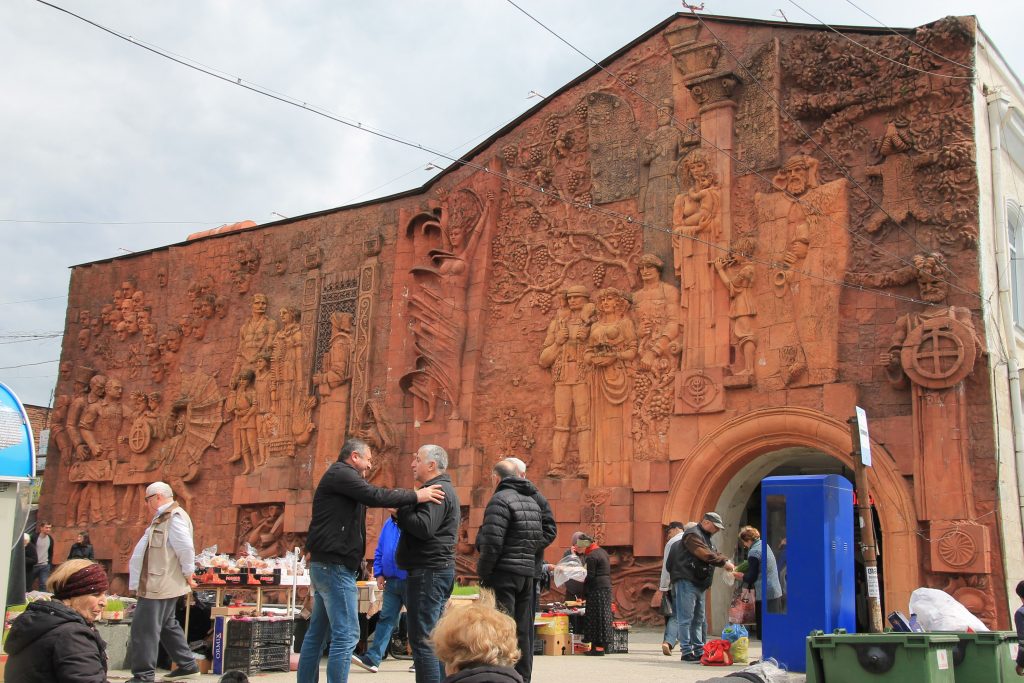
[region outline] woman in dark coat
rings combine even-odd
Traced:
[[[92,545],[87,532],[83,531],[78,534],[76,543],[73,544],[68,555],[68,559],[83,559],[94,560],[94,553]]]
[[[5,671],[6,680],[22,683],[108,683],[107,672],[106,644],[93,626],[106,604],[107,576],[102,566],[83,558],[64,562],[50,576],[46,586],[54,595],[53,600],[40,600],[30,603],[24,612],[14,620],[4,646],[9,656]]]
[[[610,559],[608,553],[597,545],[593,539],[584,534],[576,542],[577,551],[585,556],[587,575],[584,586],[586,600],[584,640],[591,642],[591,650],[586,653],[593,656],[603,656],[613,639],[612,624],[612,587],[610,575]]]

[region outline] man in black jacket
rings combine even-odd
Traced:
[[[402,532],[396,552],[396,563],[408,572],[407,585],[407,603],[408,633],[413,655],[417,683],[439,683],[445,676],[443,665],[437,659],[428,639],[452,592],[455,576],[455,548],[461,516],[459,499],[447,471],[448,455],[444,449],[436,445],[425,445],[420,447],[412,461],[413,478],[422,486],[440,487],[444,494],[442,505],[420,504],[401,506],[397,514],[397,523]]]
[[[351,657],[359,638],[357,577],[365,552],[365,507],[393,507],[421,503],[440,509],[447,501],[441,486],[425,486],[415,491],[404,489],[383,489],[374,486],[364,479],[372,464],[371,448],[359,439],[348,439],[343,445],[338,461],[329,468],[318,484],[313,498],[312,517],[305,547],[310,554],[310,578],[314,593],[313,610],[300,655],[297,676],[298,683],[314,683],[318,680],[319,661],[329,634],[331,638],[327,669],[328,683],[346,683],[350,669]]]
[[[529,683],[532,674],[534,591],[537,557],[554,540],[555,530],[549,507],[547,520],[534,496],[538,494],[536,487],[529,481],[518,476],[516,464],[504,459],[494,466],[492,477],[496,484],[496,490],[485,510],[483,521],[477,536],[477,547],[480,552],[477,569],[481,585],[494,589],[497,605],[515,619],[517,626],[517,638],[521,656],[515,667],[525,682]]]
[[[699,664],[704,644],[705,613],[704,594],[711,585],[715,567],[722,567],[729,572],[734,571],[734,565],[726,556],[718,552],[711,540],[713,535],[725,527],[719,514],[707,511],[699,524],[685,531],[680,541],[674,544],[669,553],[667,564],[671,580],[682,661]]]

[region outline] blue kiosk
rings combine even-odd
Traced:
[[[839,475],[770,476],[762,481],[762,513],[763,537],[775,554],[783,590],[782,598],[767,601],[767,572],[761,571],[763,635],[763,658],[773,657],[790,671],[806,671],[805,638],[813,630],[819,629],[827,633],[842,627],[852,634],[856,630],[854,514],[853,487],[849,481]]]

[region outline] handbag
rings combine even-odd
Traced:
[[[704,645],[703,653],[700,660],[702,665],[709,666],[729,666],[734,662],[730,653],[731,644],[727,640],[721,639],[716,639],[710,641]]]
[[[659,609],[662,616],[666,617],[670,617],[674,615],[673,606],[673,595],[671,590],[667,591],[663,591],[661,602]]]
[[[748,588],[742,588],[735,594],[730,606],[728,617],[730,623],[738,624],[755,623],[755,595],[753,590]]]

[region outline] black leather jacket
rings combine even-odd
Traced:
[[[450,477],[447,473],[443,473],[422,484],[425,486],[440,484],[446,496],[441,504],[429,502],[400,507],[397,514],[397,523],[402,532],[396,552],[396,562],[401,569],[410,570],[427,568],[436,569],[455,567],[455,548],[461,516],[460,503]]]

